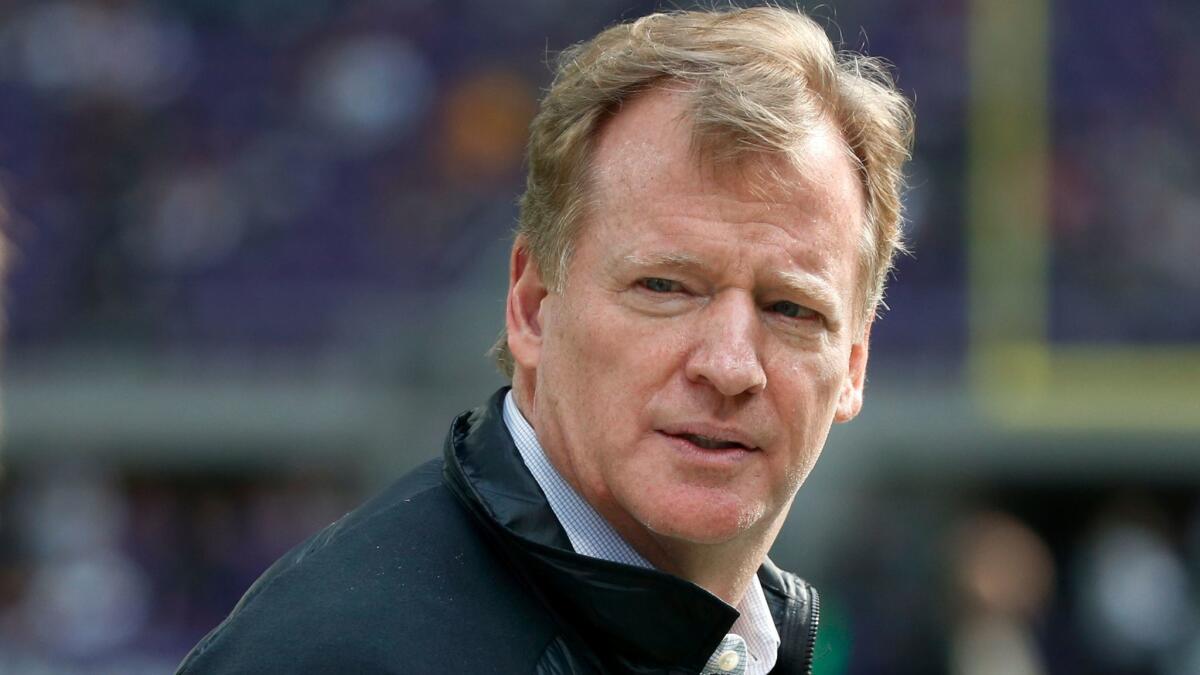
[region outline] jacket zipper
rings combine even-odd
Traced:
[[[809,631],[807,647],[806,671],[807,675],[812,675],[815,645],[818,629],[820,609],[820,602],[819,595],[815,587],[809,586],[812,595],[810,604]]]

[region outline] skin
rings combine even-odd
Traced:
[[[692,581],[736,605],[778,533],[795,494],[819,456],[832,423],[849,421],[861,409],[870,324],[858,318],[858,241],[865,216],[861,187],[836,130],[828,123],[815,129],[801,149],[807,168],[801,174],[777,158],[761,158],[788,180],[764,190],[760,171],[716,170],[694,154],[682,93],[657,88],[630,101],[600,130],[594,155],[594,204],[585,220],[560,293],[544,285],[522,239],[513,245],[506,321],[509,345],[515,360],[514,397],[559,473],[640,553],[659,568]],[[742,445],[709,450],[702,436]]]

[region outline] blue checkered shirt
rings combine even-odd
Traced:
[[[511,391],[505,397],[503,413],[504,421],[524,462],[545,494],[550,507],[563,527],[575,551],[582,555],[647,568],[654,567],[635,551],[597,511],[571,487],[552,465],[546,456],[531,426],[517,407]],[[762,587],[757,577],[753,577],[750,585],[737,607],[740,615],[731,628],[731,634],[744,638],[750,659],[745,671],[747,675],[766,675],[775,665],[781,640],[769,610]]]

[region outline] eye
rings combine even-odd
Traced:
[[[787,301],[778,301],[768,306],[768,311],[777,313],[788,318],[797,319],[812,319],[817,318],[820,316],[816,311],[793,302]]]
[[[679,292],[683,290],[682,286],[679,282],[662,278],[654,278],[652,277],[639,280],[639,284],[647,290],[656,293],[670,293]]]

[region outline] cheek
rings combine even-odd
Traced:
[[[816,462],[825,443],[832,420],[835,406],[829,400],[830,396],[813,396],[813,391],[807,391],[802,395],[796,395],[790,399],[790,409],[781,405],[777,408],[783,415],[791,415],[783,420],[788,429],[786,440],[788,451],[780,455],[772,470],[775,475],[783,477],[780,484],[785,494],[790,495],[799,487]]]
[[[600,383],[604,381],[615,381],[626,387],[636,387],[639,383],[648,381],[677,362],[677,356],[687,348],[688,322],[682,318],[665,318],[639,316],[621,304],[619,297],[605,292],[597,292],[562,303],[565,321],[561,322],[558,338],[564,345],[562,357],[584,369]]]
[[[815,462],[831,426],[846,369],[844,364],[839,365],[838,355],[828,352],[805,354],[798,358],[794,354],[786,367],[778,369],[772,404],[786,430],[789,448],[785,465],[775,468],[786,473],[789,483],[798,483]],[[768,391],[771,391],[771,378],[768,374]]]
[[[553,394],[560,404],[586,414],[587,419],[581,421],[590,426],[613,419],[621,412],[620,405],[627,407],[631,399],[629,395],[636,385],[632,378],[637,368],[630,368],[631,346],[640,340],[599,298],[558,297],[547,313],[546,334],[543,349],[544,356],[538,375],[544,390]]]
[[[781,356],[784,367],[772,369],[779,373],[779,386],[775,389],[782,400],[779,409],[790,414],[792,419],[806,418],[826,409],[832,410],[848,370],[849,350],[827,348],[817,351],[810,351],[799,354],[789,353]],[[768,388],[772,379],[768,374]]]
[[[574,374],[575,385],[584,389],[597,383],[619,360],[620,334],[604,317],[603,313],[587,306],[591,303],[562,303],[563,312],[556,324],[556,334],[552,336],[551,349],[557,350],[556,359],[559,368]]]

